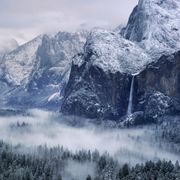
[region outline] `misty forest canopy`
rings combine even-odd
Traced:
[[[92,180],[180,180],[180,174],[180,69],[180,0],[139,0],[137,6],[133,9],[126,26],[112,29],[97,27],[89,30],[81,29],[76,32],[59,32],[53,35],[43,34],[20,46],[15,41],[11,41],[0,53],[0,176],[0,180]]]
[[[170,161],[162,161],[160,160],[156,162],[149,161],[144,164],[138,164],[133,168],[126,164],[120,166],[117,161],[116,161],[107,154],[100,155],[98,151],[91,152],[89,151],[81,151],[74,153],[62,147],[56,147],[49,149],[45,146],[39,146],[34,154],[23,154],[18,152],[21,146],[13,147],[1,142],[0,145],[0,158],[1,162],[0,169],[0,178],[4,180],[27,180],[42,179],[51,180],[74,179],[72,176],[71,178],[66,169],[71,163],[77,166],[80,164],[82,169],[79,170],[75,168],[75,174],[78,179],[78,174],[83,173],[83,166],[93,166],[95,169],[93,175],[93,179],[98,180],[131,180],[138,179],[143,180],[154,179],[162,180],[160,179],[174,180],[180,178],[180,166],[178,161],[174,164]],[[92,179],[92,176],[88,175],[83,180],[88,180]]]

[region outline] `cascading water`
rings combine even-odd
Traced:
[[[133,104],[133,94],[134,84],[134,80],[135,76],[133,76],[131,82],[130,92],[129,97],[129,101],[128,105],[127,114],[128,116],[132,114]]]

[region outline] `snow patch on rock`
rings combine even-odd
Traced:
[[[102,69],[106,72],[113,72],[113,73],[117,72],[133,74],[140,72],[150,61],[151,63],[151,59],[149,56],[144,50],[134,43],[119,36],[119,34],[112,31],[107,30],[98,28],[94,28],[88,37],[84,48],[84,55],[80,55],[74,58],[74,64],[76,64],[79,66],[83,64],[84,60],[93,65],[93,66],[97,66]]]

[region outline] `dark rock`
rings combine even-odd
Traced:
[[[122,116],[126,114],[128,103],[129,94],[131,82],[131,76],[126,74],[121,74],[120,72],[114,73],[106,73],[101,69],[95,66],[90,66],[87,72],[86,67],[87,63],[84,63],[80,68],[76,65],[72,65],[71,76],[70,74],[70,79],[66,88],[65,93],[65,98],[61,109],[63,113],[68,113],[91,118],[117,119]]]
[[[149,64],[146,69],[139,74],[136,78],[135,85],[135,102],[134,106],[136,111],[141,110],[143,110],[146,118],[157,118],[165,114],[176,114],[180,112],[180,56],[180,52],[178,52],[170,56],[163,56],[156,62]]]

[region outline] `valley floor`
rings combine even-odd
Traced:
[[[87,123],[72,126],[73,117],[63,117],[56,113],[37,109],[33,109],[26,111],[1,111],[0,122],[0,137],[2,141],[0,144],[0,157],[1,161],[0,168],[0,179],[43,179],[83,180],[88,179],[106,180],[131,179],[159,179],[176,179],[180,178],[180,168],[178,162],[180,159],[180,148],[179,117],[167,117],[162,123],[158,125],[144,126],[126,129],[108,128],[93,125],[87,120],[83,120]],[[67,118],[71,119],[71,126],[64,122]],[[171,122],[166,120],[171,118]]]

